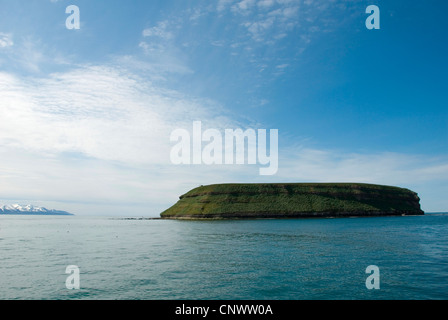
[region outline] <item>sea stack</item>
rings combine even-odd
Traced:
[[[421,209],[418,194],[410,190],[398,187],[355,183],[279,183],[275,184],[220,184],[198,187],[181,196],[179,201],[172,207],[160,214],[163,219],[261,219],[339,217],[405,216],[410,215],[425,215]]]

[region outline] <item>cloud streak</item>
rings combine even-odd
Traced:
[[[1,33],[0,31],[0,49],[3,48],[11,47],[15,44],[14,43],[12,39],[12,35],[11,34]]]
[[[51,152],[78,152],[94,158],[131,163],[159,163],[167,159],[163,155],[169,154],[167,143],[170,131],[180,126],[188,125],[196,119],[213,119],[218,111],[213,109],[208,102],[187,98],[176,92],[157,87],[129,72],[114,68],[102,66],[92,66],[78,69],[65,73],[57,73],[44,78],[29,78],[21,79],[8,73],[0,73],[0,89],[2,93],[2,106],[0,116],[6,123],[0,134],[1,145],[18,146],[28,150]]]

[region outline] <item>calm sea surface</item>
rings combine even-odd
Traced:
[[[126,220],[115,218],[0,216],[0,299],[114,299],[175,300],[179,299],[260,300],[339,299],[448,299],[448,214],[429,214],[423,217],[402,217],[290,220],[217,221],[205,222],[149,220]],[[80,290],[68,290],[65,283],[68,276],[65,272],[68,265],[77,265],[80,270]],[[376,265],[380,270],[380,290],[366,289],[366,267]]]

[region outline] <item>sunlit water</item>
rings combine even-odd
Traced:
[[[448,214],[430,214],[423,217],[405,217],[288,220],[217,221],[207,222],[148,220],[128,220],[113,218],[1,216],[0,223],[0,299],[142,299],[146,300],[209,299],[287,300],[310,299],[448,299]],[[73,264],[80,268],[80,290],[67,290],[65,268]],[[380,268],[380,290],[366,289],[366,269],[371,264]]]

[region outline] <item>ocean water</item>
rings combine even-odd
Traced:
[[[205,222],[150,220],[129,220],[117,218],[0,216],[0,299],[65,300],[69,299],[106,300],[116,299],[123,300],[231,300],[388,299],[448,299],[448,214],[429,214],[421,217],[347,218],[341,219],[218,221]],[[77,265],[80,271],[80,290],[66,289],[66,268],[70,265]],[[368,290],[366,286],[366,268],[371,265],[378,266],[380,289]]]

